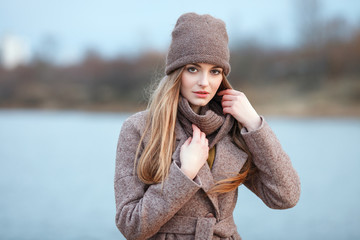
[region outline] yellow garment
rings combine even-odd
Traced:
[[[210,169],[212,169],[213,164],[215,157],[215,146],[213,147],[209,150],[207,162],[208,162]]]

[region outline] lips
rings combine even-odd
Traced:
[[[201,94],[210,94],[206,91],[197,91],[194,93]]]
[[[205,91],[197,91],[193,92],[195,93],[197,97],[202,98],[206,98],[209,94],[209,92]]]

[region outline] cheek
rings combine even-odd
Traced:
[[[180,90],[180,94],[183,96],[187,95],[186,94],[186,89],[183,84],[182,86],[181,84]]]
[[[193,85],[194,79],[187,75],[188,74],[183,74],[181,80],[181,93],[188,91],[190,91]]]
[[[220,86],[222,81],[222,77],[220,78],[219,78],[214,81],[213,80],[212,89],[216,91],[217,91]]]
[[[184,96],[186,96],[186,93],[188,88],[186,80],[183,79],[185,78],[182,78],[181,83],[180,89],[180,93]]]

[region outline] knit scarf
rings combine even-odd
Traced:
[[[217,102],[213,100],[209,102],[205,107],[201,107],[199,114],[195,113],[190,106],[188,101],[184,97],[180,96],[178,108],[178,113],[177,117],[179,121],[186,133],[189,137],[193,135],[192,124],[195,124],[201,131],[205,133],[209,142],[209,147],[210,149],[225,136],[229,133],[234,123],[234,118],[229,114],[224,115],[222,110],[222,106]]]

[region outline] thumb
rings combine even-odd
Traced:
[[[184,143],[183,145],[187,146],[190,145],[191,141],[192,141],[192,137],[189,137]]]

